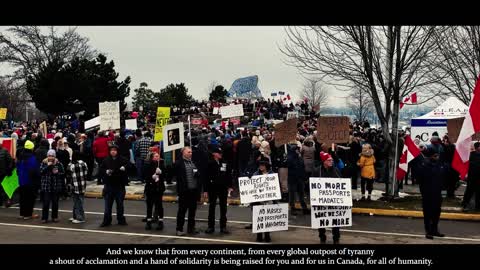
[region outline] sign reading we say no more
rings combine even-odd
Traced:
[[[352,201],[351,182],[350,178],[310,178],[310,195],[311,205],[322,206],[352,206]]]
[[[279,231],[283,231],[288,230],[288,203],[281,203],[283,204],[259,205],[254,205],[252,213],[252,233],[257,233]]]
[[[254,202],[259,202],[277,200],[281,199],[280,185],[278,175],[277,173],[273,174],[261,175],[253,176],[250,178],[246,177],[242,177],[238,178],[239,182],[240,195],[241,203],[246,204]]]
[[[335,227],[341,227],[352,226],[352,206],[312,206],[311,217],[311,226],[313,229]]]
[[[107,102],[99,103],[100,127],[101,130],[120,129],[120,110],[119,103],[118,101],[116,102]]]

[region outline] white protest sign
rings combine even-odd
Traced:
[[[238,104],[236,105],[224,106],[220,108],[220,113],[223,119],[224,118],[229,118],[233,117],[242,116],[244,115],[243,106],[242,104]]]
[[[260,205],[254,205],[252,213],[252,233],[272,232],[277,231],[283,231],[288,230],[288,203],[283,203],[282,204]]]
[[[87,130],[91,128],[93,128],[100,125],[100,116],[96,117],[85,122],[84,126],[85,130]]]
[[[287,120],[294,118],[298,118],[298,112],[294,111],[290,111],[288,112],[287,113]]]
[[[125,129],[134,130],[138,129],[137,128],[137,119],[126,119],[125,122]]]
[[[310,178],[310,195],[311,205],[324,206],[352,206],[352,201],[351,182],[350,178]]]
[[[213,110],[213,114],[219,114],[219,111],[220,107],[214,107]]]
[[[120,110],[119,103],[118,101],[116,102],[107,102],[99,103],[100,127],[101,130],[120,129]]]
[[[239,177],[239,184],[241,203],[246,204],[254,202],[258,202],[276,200],[280,200],[281,196],[279,180],[277,172],[276,174],[272,174],[252,176],[252,178],[244,177]]]
[[[175,123],[177,124],[172,124],[163,126],[163,140],[164,152],[167,152],[176,150],[184,147],[184,127],[183,123]]]
[[[311,226],[313,229],[335,227],[343,227],[352,226],[352,206],[312,206],[311,217]]]

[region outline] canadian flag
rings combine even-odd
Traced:
[[[418,94],[414,93],[408,97],[407,97],[402,101],[404,102],[400,102],[400,109],[402,109],[405,103],[406,104],[416,104],[417,102],[417,95]]]
[[[288,95],[284,98],[283,99],[284,101],[288,99],[289,100],[291,100],[291,98],[289,94],[286,94]]]
[[[452,167],[459,173],[462,180],[464,180],[468,172],[469,165],[470,149],[472,141],[472,135],[480,131],[480,77],[479,77],[474,88],[471,102],[469,108],[469,112],[465,115],[465,119],[464,121],[457,140],[456,147],[452,163]]]
[[[398,181],[399,181],[404,178],[407,172],[408,168],[408,163],[411,161],[420,154],[420,151],[413,141],[409,135],[405,136],[405,141],[401,158],[400,159],[396,174],[397,180]]]

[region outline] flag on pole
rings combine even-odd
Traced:
[[[417,104],[417,95],[418,94],[414,93],[413,94],[407,97],[402,101],[404,102],[400,102],[400,109],[402,109],[405,104]]]
[[[408,168],[408,163],[418,156],[419,154],[420,156],[420,151],[413,141],[409,135],[405,136],[405,141],[402,153],[396,173],[397,181],[399,181],[404,178],[407,172]]]
[[[452,163],[452,167],[459,173],[462,180],[464,180],[468,172],[469,165],[470,149],[472,141],[472,137],[475,133],[480,132],[480,75],[476,83],[475,87],[473,91],[472,98],[469,108],[469,112],[465,115],[465,119],[459,134],[455,148],[455,151]]]
[[[281,95],[285,95],[285,92],[279,91],[278,94]]]
[[[276,92],[272,92],[271,95],[273,97],[277,96],[277,93]]]

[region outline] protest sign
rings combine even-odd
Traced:
[[[261,205],[254,205],[252,213],[252,233],[258,233],[279,231],[283,231],[288,230],[288,203],[282,203],[281,204]]]
[[[136,130],[137,128],[137,119],[126,119],[125,122],[125,128],[131,130]]]
[[[46,121],[43,121],[39,126],[39,130],[41,131],[44,138],[46,138],[48,133],[48,131]]]
[[[262,175],[252,176],[251,178],[245,177],[239,177],[239,184],[241,204],[245,204],[255,202],[269,201],[276,200],[280,200],[281,198],[279,179],[277,173],[273,174]]]
[[[298,112],[294,111],[290,111],[288,112],[287,113],[287,120],[295,118],[298,118]]]
[[[311,226],[313,229],[335,227],[341,227],[352,226],[352,206],[312,206],[311,217]]]
[[[184,128],[183,123],[175,123],[177,124],[172,124],[164,126],[163,127],[163,138],[165,138],[163,146],[164,146],[164,152],[175,151],[173,150],[179,149],[184,147]]]
[[[351,185],[350,178],[316,178],[310,177],[310,195],[311,205],[322,206],[352,206],[352,200]]]
[[[317,129],[317,138],[319,142],[328,144],[335,143],[347,143],[349,139],[350,131],[350,126],[349,128],[350,121],[347,116],[320,116],[318,120]]]
[[[214,107],[213,110],[213,114],[219,114],[219,111],[220,107]]]
[[[7,108],[0,108],[0,120],[5,120],[7,117]]]
[[[224,106],[220,108],[220,113],[223,119],[224,118],[230,118],[244,115],[243,106],[242,104],[238,104],[236,105]]]
[[[9,198],[10,199],[12,198],[13,194],[18,187],[19,187],[19,182],[18,178],[17,171],[18,170],[14,169],[11,176],[6,176],[3,180],[1,184],[5,192]]]
[[[99,116],[97,117],[96,117],[85,122],[84,126],[85,128],[85,130],[94,129],[92,128],[99,127],[100,125],[100,116]]]
[[[120,108],[118,100],[117,102],[107,102],[99,103],[100,126],[100,129],[103,130],[120,129]]]
[[[155,130],[154,141],[158,142],[163,140],[163,126],[167,125],[170,117],[170,107],[158,107],[157,111],[156,120]]]
[[[297,120],[298,119],[294,118],[275,125],[275,146],[278,147],[291,141],[296,139],[297,131]]]
[[[460,117],[462,118],[457,118],[447,119],[447,124],[448,136],[451,143],[456,143],[457,140],[464,121],[464,117]],[[472,140],[476,141],[480,140],[480,133],[477,133],[472,136]]]
[[[17,140],[12,138],[0,138],[0,145],[9,152],[10,156],[14,159],[16,159],[16,154],[17,150],[16,146],[17,144]]]

